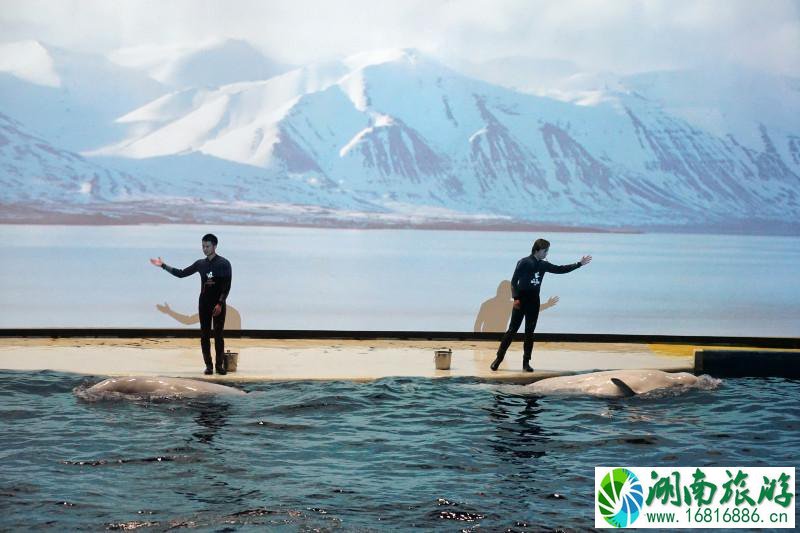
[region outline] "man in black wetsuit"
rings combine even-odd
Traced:
[[[223,332],[226,313],[226,299],[231,288],[232,270],[230,262],[226,259],[216,254],[217,238],[214,234],[206,234],[202,239],[202,248],[206,259],[200,259],[185,269],[179,269],[167,265],[160,257],[156,259],[150,259],[152,264],[165,270],[178,278],[186,277],[199,272],[201,279],[201,292],[199,298],[199,314],[201,329],[201,348],[206,367],[205,374],[209,375],[213,373],[212,362],[210,351],[210,341],[213,316],[213,328],[215,344],[216,366],[217,373],[223,375],[227,373],[226,363],[224,355],[224,345]]]
[[[568,265],[554,265],[545,261],[550,245],[549,241],[542,239],[536,239],[532,249],[532,254],[519,260],[515,269],[511,282],[512,288],[513,308],[509,326],[501,341],[496,358],[490,365],[491,371],[496,371],[503,360],[507,350],[510,345],[524,318],[525,322],[525,333],[523,359],[523,370],[527,372],[533,371],[529,364],[531,358],[534,341],[533,334],[538,318],[540,303],[539,298],[541,283],[546,272],[561,274],[570,272],[590,262],[593,257],[585,256],[578,262]]]

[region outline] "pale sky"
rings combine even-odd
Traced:
[[[700,66],[715,63],[730,63],[800,77],[800,0],[355,0],[0,0],[0,42],[33,39],[75,50],[104,53],[120,47],[180,44],[215,38],[238,38],[248,40],[278,62],[301,64],[378,48],[415,47],[447,61],[481,62],[502,57],[516,56],[567,59],[588,70],[628,73],[651,70]]]

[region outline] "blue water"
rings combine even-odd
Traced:
[[[240,312],[244,329],[276,329],[472,331],[481,303],[494,297],[501,280],[510,279],[517,260],[530,252],[532,241],[541,235],[505,232],[317,229],[221,226],[4,226],[0,226],[4,254],[3,301],[6,311],[0,317],[0,327],[186,327],[156,309],[165,302],[184,316],[196,313],[198,276],[179,280],[148,264],[149,257],[162,256],[169,264],[184,267],[201,257],[200,237],[210,230],[220,237],[219,253],[232,261],[234,276],[229,303]],[[595,256],[592,264],[566,275],[547,274],[542,287],[542,297],[560,296],[558,305],[541,313],[539,332],[760,336],[798,336],[800,332],[800,237],[645,234],[630,235],[555,233],[545,235],[552,243],[548,259],[555,264],[573,263],[586,253]]]
[[[646,399],[538,398],[526,394],[524,387],[461,380],[385,379],[369,383],[335,382],[246,383],[247,396],[222,399],[159,401],[83,401],[71,391],[101,379],[49,372],[28,373],[0,371],[0,529],[96,530],[149,524],[155,532],[183,526],[207,531],[329,529],[369,531],[424,529],[538,530],[544,528],[590,528],[593,524],[593,479],[595,466],[800,466],[800,381],[781,379],[731,379],[715,390],[693,390],[679,396]]]

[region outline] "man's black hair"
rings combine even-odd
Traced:
[[[203,242],[210,242],[215,246],[217,246],[218,242],[218,240],[216,236],[210,233],[203,236],[202,239]]]
[[[550,245],[550,242],[545,239],[540,238],[535,241],[533,246],[532,249],[532,253],[536,253],[538,251],[542,249],[549,249]]]

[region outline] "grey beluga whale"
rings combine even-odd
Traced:
[[[183,378],[152,376],[126,376],[109,378],[87,389],[86,392],[90,394],[103,393],[116,393],[132,395],[140,394],[156,396],[170,396],[193,397],[209,395],[246,395],[244,391],[234,388],[210,382]]]
[[[690,387],[697,384],[698,379],[695,375],[684,372],[677,372],[673,373],[656,370],[637,369],[635,370],[615,370],[595,372],[564,376],[543,379],[527,386],[536,394],[547,395],[551,394],[564,395],[588,395],[600,397],[630,397],[662,389],[674,389]]]

